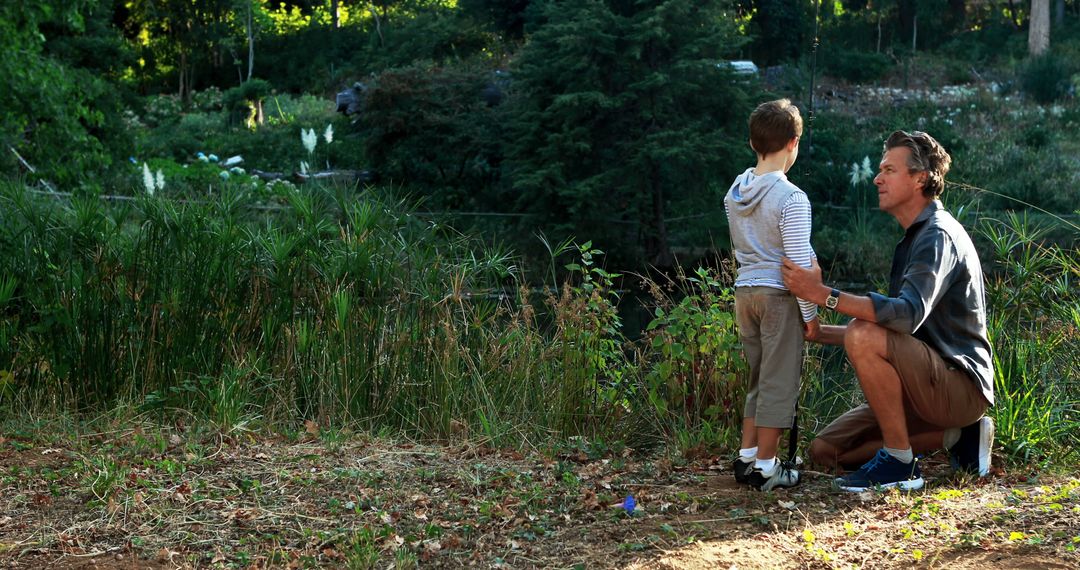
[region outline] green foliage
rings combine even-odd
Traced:
[[[1025,93],[1040,103],[1051,103],[1063,97],[1069,91],[1072,74],[1077,71],[1077,64],[1075,60],[1064,57],[1055,51],[1051,50],[1041,55],[1033,57],[1024,64],[1020,72],[1020,82]]]
[[[528,221],[561,233],[586,234],[611,243],[630,241],[643,249],[645,258],[661,266],[672,262],[664,220],[668,199],[706,188],[716,174],[733,168],[731,160],[744,137],[742,130],[749,105],[744,90],[726,67],[716,65],[739,41],[719,2],[674,1],[629,6],[615,2],[591,2],[569,4],[541,2],[530,40],[514,60],[507,152],[506,183],[514,190],[517,210],[533,215]]]
[[[300,161],[307,161],[313,170],[322,170],[329,165],[334,168],[348,168],[363,164],[363,153],[348,135],[349,123],[333,112],[332,102],[313,96],[270,95],[262,102],[266,124],[254,131],[243,127],[242,122],[230,122],[227,111],[183,112],[177,96],[158,96],[150,99],[144,120],[147,126],[137,125],[133,129],[136,140],[136,156],[142,161],[159,157],[195,167],[195,153],[216,154],[222,158],[239,155],[244,158],[243,168],[280,172],[300,171]],[[309,156],[301,143],[300,129],[313,129],[319,136],[315,156]],[[194,92],[193,98],[213,108],[222,99],[219,93]],[[333,142],[327,144],[323,138],[327,125],[332,125],[335,135]]]
[[[646,364],[645,387],[649,404],[655,409],[660,431],[690,447],[697,443],[715,444],[721,441],[730,442],[737,438],[741,428],[741,414],[731,412],[741,409],[746,387],[746,367],[740,353],[740,345],[735,323],[733,288],[722,286],[718,277],[709,270],[700,267],[693,277],[678,276],[678,298],[666,292],[675,282],[663,284],[651,282],[649,288],[656,304],[655,317],[647,326],[646,347],[640,357]],[[697,442],[698,434],[707,434],[709,438]]]
[[[395,68],[429,64],[444,65],[485,56],[497,40],[481,29],[478,24],[441,0],[401,3],[396,9],[380,14],[378,20],[371,16],[368,8],[361,9],[362,16],[350,19],[349,24],[337,29],[317,24],[308,24],[288,33],[272,35],[259,44],[259,74],[278,88],[292,92],[316,92],[328,89],[339,89],[353,78],[363,78]]]
[[[1023,463],[1067,463],[1080,442],[1077,430],[1080,425],[1080,372],[1077,368],[1075,356],[1080,350],[1080,297],[1075,281],[1080,278],[1080,260],[1075,251],[1042,243],[1046,229],[1032,223],[1026,216],[1012,215],[1003,220],[987,220],[982,232],[993,248],[995,265],[988,284],[987,295],[991,305],[990,330],[994,347],[995,389],[996,403],[992,409],[997,425],[997,440],[1011,460]]]
[[[881,53],[835,48],[823,50],[821,62],[826,73],[835,77],[854,83],[865,83],[879,80],[893,68],[893,60],[888,56]]]
[[[369,88],[364,114],[360,124],[364,142],[364,155],[382,179],[407,182],[409,189],[424,195],[432,208],[477,209],[492,207],[496,199],[491,194],[500,170],[501,152],[497,145],[500,140],[499,110],[487,104],[480,94],[494,77],[490,70],[480,67],[433,67],[426,64],[385,71],[376,77]]]
[[[511,260],[503,253],[418,220],[399,204],[341,189],[295,189],[288,185],[273,185],[280,207],[265,210],[256,196],[229,185],[198,202],[176,203],[157,195],[111,205],[93,198],[66,203],[36,198],[19,186],[2,186],[5,223],[0,232],[0,275],[19,275],[0,290],[8,299],[0,314],[0,359],[9,396],[31,409],[102,411],[123,402],[139,402],[147,412],[187,408],[229,430],[257,420],[274,423],[301,417],[331,418],[333,423],[433,435],[449,433],[452,425],[465,425],[500,442],[518,441],[522,433],[601,436],[605,440],[623,439],[648,421],[632,413],[626,362],[610,274],[594,264],[599,252],[587,244],[579,250],[580,283],[542,300],[547,327],[539,325],[527,288],[515,300],[489,290],[513,278]]]
[[[244,82],[240,86],[229,89],[223,95],[223,99],[222,103],[226,109],[235,110],[242,108],[246,109],[251,104],[261,101],[270,94],[272,90],[271,86],[267,81],[260,79],[253,79]]]
[[[529,8],[532,3],[530,0],[459,0],[458,5],[465,14],[474,18],[479,21],[488,23],[495,32],[513,40],[520,40],[523,36]]]
[[[37,171],[35,177],[54,183],[76,187],[87,180],[87,175],[104,173],[111,161],[111,150],[123,152],[124,143],[119,131],[119,100],[116,89],[91,70],[73,68],[59,58],[47,52],[45,30],[54,38],[67,38],[78,35],[83,31],[87,16],[92,15],[93,2],[74,2],[5,3],[0,9],[0,48],[6,56],[0,59],[0,73],[5,79],[5,87],[0,94],[0,146],[3,150],[0,167],[4,172],[17,172],[23,169],[11,151],[15,150]],[[78,62],[80,56],[72,49],[65,52],[69,58]]]
[[[748,19],[749,23],[745,32],[753,38],[746,48],[754,62],[766,65],[774,65],[788,61],[797,60],[802,53],[809,48],[814,31],[814,13],[812,2],[783,0],[739,0],[739,19]]]

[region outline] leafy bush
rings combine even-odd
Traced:
[[[426,64],[385,71],[375,78],[368,92],[365,111],[358,123],[364,143],[363,152],[374,169],[385,179],[406,182],[410,190],[423,194],[432,208],[483,209],[493,207],[492,191],[499,176],[502,153],[500,146],[501,127],[497,118],[498,109],[488,105],[482,97],[483,90],[492,80],[492,71],[481,67],[433,67]]]
[[[647,282],[655,304],[655,317],[647,326],[646,343],[639,358],[646,368],[644,390],[659,422],[660,431],[678,442],[684,450],[700,444],[714,445],[720,441],[732,441],[738,438],[741,428],[741,411],[746,386],[746,366],[741,354],[734,316],[734,293],[732,288],[722,286],[718,276],[709,270],[700,267],[693,277],[679,276],[667,283]],[[680,287],[678,297],[665,292],[675,286]]]
[[[1025,93],[1039,103],[1051,103],[1063,97],[1068,93],[1072,74],[1075,69],[1076,62],[1068,60],[1052,50],[1030,59],[1024,64],[1019,73],[1022,87]]]
[[[301,160],[309,162],[313,170],[334,169],[364,169],[362,149],[350,139],[348,122],[333,112],[333,103],[329,100],[312,96],[269,95],[263,102],[267,123],[254,131],[235,123],[230,124],[227,111],[189,112],[182,114],[174,104],[179,101],[171,96],[151,98],[151,105],[157,116],[169,116],[169,124],[138,129],[136,159],[143,161],[159,158],[168,158],[180,163],[195,162],[197,152],[217,154],[221,159],[238,154],[244,158],[243,168],[283,172],[299,171]],[[310,157],[301,144],[300,129],[314,129],[319,135],[316,154]],[[324,134],[329,124],[336,135],[331,143],[325,142]],[[244,92],[235,91],[240,105],[244,105]]]
[[[880,79],[886,75],[893,67],[893,63],[890,57],[881,53],[842,49],[834,49],[826,51],[821,61],[826,74],[855,83],[865,83]]]

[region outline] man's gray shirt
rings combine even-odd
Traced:
[[[888,296],[870,292],[878,324],[891,330],[912,335],[932,347],[945,359],[968,373],[978,386],[989,403],[994,403],[991,346],[988,340],[984,283],[979,257],[969,236],[961,224],[944,209],[940,201],[934,200],[920,213],[896,248],[893,259]]]

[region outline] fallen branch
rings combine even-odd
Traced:
[[[36,169],[21,156],[14,147],[9,145],[9,148],[16,157],[19,162],[32,174],[36,174]],[[56,191],[52,184],[43,179],[39,179],[39,183],[50,192],[56,193]]]
[[[260,179],[269,181],[276,180],[291,180],[299,183],[303,183],[312,180],[340,180],[346,182],[361,182],[365,183],[372,182],[375,178],[370,170],[335,170],[306,173],[296,172],[291,173],[275,172],[270,172],[254,169],[249,172]]]

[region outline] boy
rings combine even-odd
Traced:
[[[787,98],[760,104],[749,118],[750,145],[757,155],[757,165],[737,177],[725,197],[732,247],[737,263],[735,302],[737,325],[750,371],[750,378],[744,410],[740,453],[734,464],[735,480],[764,491],[797,485],[800,478],[798,471],[777,461],[776,454],[782,432],[792,425],[799,393],[804,335],[814,338],[819,330],[816,305],[796,298],[785,287],[781,272],[783,257],[808,268],[814,255],[809,241],[811,230],[811,208],[806,194],[788,180],[785,174],[797,159],[803,122],[798,110]]]

